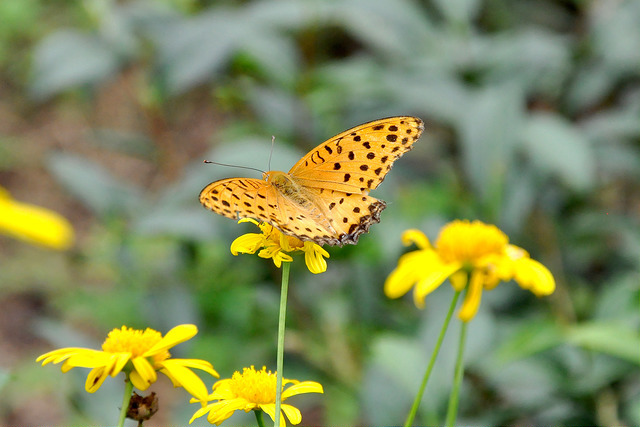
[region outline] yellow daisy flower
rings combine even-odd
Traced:
[[[262,410],[266,413],[275,421],[276,379],[276,374],[263,368],[257,372],[252,365],[250,368],[244,368],[242,373],[236,371],[231,378],[217,381],[213,386],[213,393],[207,397],[206,401],[218,400],[203,407],[194,414],[189,423],[208,413],[207,419],[210,423],[219,425],[237,410],[244,410],[245,412]],[[292,396],[307,393],[324,393],[321,384],[311,381],[300,381],[288,379],[283,379],[282,402]],[[281,427],[285,425],[285,416],[294,425],[299,424],[302,419],[300,411],[293,406],[284,403],[281,405],[280,422]],[[286,389],[285,384],[294,384]],[[192,404],[199,399],[191,399]]]
[[[483,289],[492,290],[499,282],[513,279],[523,288],[529,290],[538,296],[550,295],[555,289],[555,281],[548,269],[540,263],[530,258],[528,253],[523,249],[508,243],[508,237],[494,225],[488,225],[479,221],[455,220],[442,229],[435,245],[431,245],[427,237],[418,230],[406,230],[402,237],[404,245],[415,243],[420,249],[406,254],[399,259],[397,268],[389,275],[384,286],[385,294],[391,298],[397,298],[405,294],[415,285],[413,294],[415,304],[422,309],[427,295],[435,289],[448,278],[455,290],[460,291],[467,287],[465,299],[457,316],[465,322],[471,320],[478,310]]]
[[[108,375],[114,377],[123,370],[134,386],[140,390],[145,390],[157,380],[157,370],[171,379],[174,387],[184,387],[189,393],[202,399],[207,398],[207,388],[202,381],[190,368],[200,369],[218,378],[218,374],[209,362],[197,359],[172,359],[168,350],[178,344],[186,341],[197,334],[197,326],[185,324],[174,327],[163,338],[160,332],[148,328],[144,331],[126,327],[112,330],[102,345],[102,351],[82,348],[64,348],[45,353],[37,358],[36,362],[42,361],[43,366],[51,362],[55,363],[64,362],[60,369],[65,373],[75,367],[92,368],[85,383],[86,392],[92,393],[99,389]]]
[[[44,208],[15,201],[6,190],[0,187],[0,232],[31,243],[59,250],[67,250],[74,242],[74,232],[72,226],[65,218],[54,212]]]
[[[320,246],[313,242],[300,240],[295,237],[285,235],[276,228],[267,223],[259,223],[252,219],[241,219],[238,223],[249,222],[256,224],[260,229],[261,233],[247,233],[235,239],[232,243],[230,249],[233,255],[237,255],[241,253],[253,254],[259,250],[258,256],[267,259],[272,258],[275,265],[280,268],[283,262],[290,262],[294,259],[287,253],[295,251],[303,251],[305,255],[305,262],[310,272],[317,274],[324,272],[327,268],[327,263],[324,257],[329,258],[329,253]]]

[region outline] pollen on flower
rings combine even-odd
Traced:
[[[493,254],[499,255],[503,253],[508,243],[508,237],[500,230],[496,226],[485,224],[479,221],[457,220],[452,222],[443,228],[436,242],[435,246],[440,258],[447,262],[453,262],[472,263],[482,257]]]
[[[274,403],[276,398],[276,375],[264,367],[257,372],[252,365],[250,368],[244,368],[243,373],[235,372],[232,377],[230,385],[231,390],[237,396],[245,399],[250,402],[258,404],[265,404]]]
[[[162,339],[161,333],[149,328],[143,331],[123,326],[121,329],[115,329],[109,332],[108,336],[102,345],[103,351],[111,353],[130,352],[134,358],[143,354],[154,346],[158,342]]]

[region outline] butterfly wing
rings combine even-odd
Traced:
[[[200,201],[206,208],[232,219],[253,218],[270,223],[284,233],[320,244],[339,245],[357,243],[359,236],[368,230],[371,224],[379,222],[381,211],[387,206],[384,202],[368,196],[368,192],[380,184],[397,158],[412,148],[412,144],[418,139],[424,128],[421,120],[413,117],[392,117],[363,124],[342,133],[319,145],[293,166],[289,173],[269,172],[267,180],[244,178],[223,179],[212,183],[205,187],[200,194]]]
[[[360,235],[368,231],[371,225],[380,221],[380,215],[386,206],[385,202],[364,194],[356,193],[347,193],[339,191],[309,187],[305,190],[321,213],[324,221],[328,224],[328,228],[332,234],[330,240],[324,239],[320,240],[312,239],[318,243],[323,244],[327,243],[333,245],[356,244]]]
[[[253,218],[265,221],[270,221],[269,212],[275,209],[269,206],[277,206],[274,202],[277,196],[272,186],[267,182],[261,179],[245,178],[230,178],[213,182],[206,186],[200,193],[199,200],[206,208],[226,217],[234,219],[247,218]]]
[[[345,234],[338,228],[334,228],[331,221],[325,216],[325,210],[313,203],[302,205],[286,197],[269,182],[264,180],[248,178],[231,178],[217,181],[208,185],[201,191],[199,199],[206,208],[226,217],[234,219],[245,218],[252,218],[269,223],[285,234],[294,236],[302,240],[310,240],[320,244],[341,245],[340,235]]]
[[[301,186],[336,190],[348,193],[356,193],[367,194],[369,190],[375,189],[383,180],[395,161],[406,152],[410,150],[424,129],[424,124],[419,118],[403,116],[382,119],[363,124],[341,133],[323,143],[308,153],[290,169],[289,174]]]

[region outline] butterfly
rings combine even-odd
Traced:
[[[312,241],[320,245],[333,245],[356,244],[361,234],[367,232],[371,224],[380,222],[380,214],[386,206],[385,202],[369,196],[369,191],[374,189],[382,182],[396,160],[411,148],[424,129],[423,121],[416,117],[402,116],[381,119],[366,123],[345,131],[324,142],[302,157],[288,172],[272,171],[263,173],[263,179],[247,178],[229,178],[212,182],[201,191],[199,200],[208,209],[231,219],[252,218],[271,224],[283,233],[305,241]]]

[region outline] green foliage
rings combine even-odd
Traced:
[[[350,126],[389,115],[412,114],[425,119],[427,129],[413,151],[400,160],[375,195],[390,205],[357,247],[330,248],[329,271],[312,277],[297,258],[293,265],[285,359],[285,376],[322,382],[326,394],[302,407],[304,424],[351,425],[399,424],[404,420],[423,373],[452,291],[444,287],[428,297],[425,311],[416,310],[409,298],[388,302],[381,286],[402,252],[400,232],[418,227],[434,241],[441,225],[454,218],[480,219],[495,224],[552,271],[559,287],[554,295],[539,300],[510,283],[485,293],[479,314],[472,322],[459,420],[460,424],[640,425],[640,221],[640,2],[496,0],[269,0],[212,2],[195,0],[48,2],[32,0],[0,4],[0,78],[9,82],[0,98],[0,184],[33,202],[53,203],[75,223],[80,241],[64,263],[59,255],[34,255],[3,239],[2,301],[23,294],[44,301],[35,314],[38,336],[57,346],[71,345],[55,338],[82,332],[95,338],[123,324],[166,331],[178,323],[196,323],[200,330],[188,355],[210,360],[224,378],[247,365],[274,367],[279,270],[256,256],[231,256],[228,245],[236,236],[255,229],[206,212],[196,198],[204,185],[225,176],[259,174],[202,164],[202,158],[266,170],[272,134],[276,136],[272,169],[286,170],[308,149]],[[47,375],[39,390],[63,408],[61,418],[47,423],[113,424],[113,412],[90,406],[111,397],[79,396],[79,388],[57,388],[57,377]],[[419,424],[442,424],[453,370],[455,330],[450,330],[416,420]],[[0,409],[0,424],[22,422],[24,402],[15,397]],[[192,414],[184,394],[175,393],[185,405],[164,416],[168,424],[185,424],[176,414]],[[1,395],[20,387],[3,372]],[[51,348],[44,344],[24,351],[29,359]],[[253,421],[234,416],[229,424]]]

